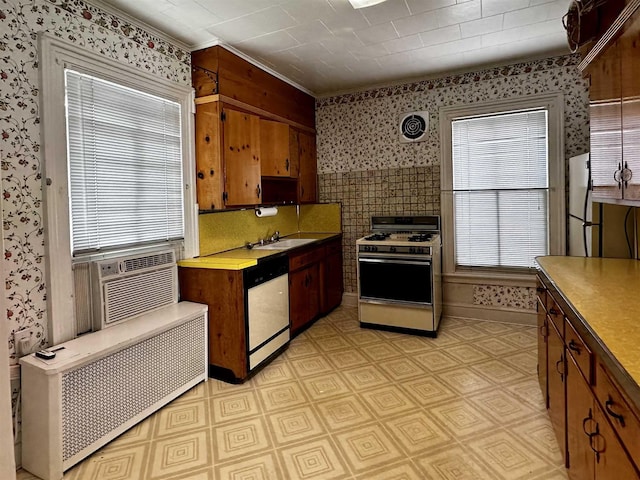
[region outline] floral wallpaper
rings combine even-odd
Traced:
[[[5,294],[8,300],[7,314],[9,337],[10,363],[16,363],[12,332],[33,326],[41,343],[46,342],[47,327],[42,195],[41,188],[41,156],[39,111],[40,99],[37,32],[45,31],[110,58],[138,67],[143,70],[184,85],[191,85],[190,53],[81,0],[0,0],[0,154],[2,174],[4,258],[7,275],[5,279]]]
[[[355,241],[367,231],[369,219],[372,215],[440,213],[439,183],[440,149],[439,108],[558,91],[563,93],[565,102],[564,135],[566,159],[589,150],[588,84],[577,68],[580,59],[576,54],[542,60],[519,63],[480,71],[319,99],[316,103],[316,120],[318,148],[319,194],[321,201],[341,202],[343,206],[343,234],[345,241],[345,291],[354,293],[357,289]],[[504,288],[491,285],[476,285],[471,302],[476,305],[500,305],[527,310],[536,310],[528,288]],[[399,116],[403,113],[424,110],[429,112],[428,136],[425,142],[404,145],[398,141]],[[406,176],[408,172],[421,172],[427,168],[426,185],[416,176],[417,185],[394,185],[389,179]],[[369,196],[372,188],[378,188],[373,196],[382,195],[373,202]]]

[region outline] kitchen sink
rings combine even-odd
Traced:
[[[285,239],[277,242],[260,246],[254,246],[253,249],[260,250],[284,250],[293,248],[301,246],[306,244],[311,243],[316,241],[316,239]]]

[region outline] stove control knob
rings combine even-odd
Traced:
[[[365,252],[369,252],[370,250],[370,246],[364,246],[364,250]]]
[[[378,251],[378,247],[376,246],[372,246],[371,249],[372,252],[376,252]]]
[[[392,246],[391,248],[390,246],[390,251],[391,253],[395,253],[396,251],[396,247]]]
[[[409,253],[411,254],[416,253],[415,250],[416,250],[415,247],[409,247]]]

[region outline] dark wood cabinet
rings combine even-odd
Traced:
[[[300,131],[298,136],[299,148],[299,168],[298,203],[313,203],[317,202],[317,180],[316,139],[315,134]]]
[[[564,459],[566,464],[566,400],[565,381],[566,363],[563,340],[561,334],[556,328],[554,324],[550,321],[549,325],[548,346],[548,357],[549,361],[548,368],[548,412],[552,424]]]
[[[549,405],[548,388],[548,341],[549,329],[546,306],[545,302],[546,298],[546,290],[538,286],[537,313],[537,336],[538,358],[538,378],[545,405],[548,409]]]
[[[640,2],[634,1],[626,2],[625,12],[603,36],[610,40],[602,44],[597,53],[588,55],[589,61],[582,65],[585,75],[590,78],[590,132],[591,142],[590,149],[593,191],[594,200],[602,202],[634,204],[640,200],[640,85],[637,80],[640,70]],[[617,9],[611,6],[612,11]]]
[[[341,236],[326,242],[308,246],[294,251],[289,254],[290,310],[291,329],[292,335],[296,335],[309,326],[318,318],[340,305],[343,292],[342,269],[342,243]]]
[[[294,335],[300,331],[318,316],[320,312],[320,296],[319,273],[319,267],[318,263],[312,263],[290,273],[289,279],[290,285],[290,316],[291,330]]]
[[[640,421],[636,410],[626,401],[622,388],[617,385],[595,353],[593,348],[598,340],[590,339],[583,329],[579,327],[581,321],[568,304],[563,300],[561,294],[553,289],[551,280],[538,277],[538,325],[540,329],[538,340],[539,381],[542,391],[548,390],[548,413],[568,470],[569,477],[573,480],[639,480],[640,476],[634,459],[640,460]],[[545,311],[547,335],[543,334],[546,324],[541,311]]]

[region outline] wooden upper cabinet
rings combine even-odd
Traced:
[[[262,198],[260,156],[260,120],[258,116],[223,107],[223,157],[225,172],[225,206],[240,206],[261,204]]]
[[[623,184],[623,197],[628,200],[640,200],[640,80],[640,24],[640,20],[635,20],[618,40],[621,51],[621,86],[622,108],[622,156],[623,166],[621,176]]]
[[[196,109],[195,126],[196,188],[199,210],[214,210],[224,208],[223,196],[224,188],[224,174],[222,164],[222,141],[220,115],[222,106],[217,102],[199,105]]]
[[[262,119],[260,121],[260,132],[261,168],[262,176],[284,177],[297,178],[299,167],[298,138],[297,132],[286,123]]]
[[[221,46],[213,46],[192,53],[192,83],[198,97],[218,94],[235,100],[273,114],[292,124],[297,124],[311,129],[315,129],[315,98],[307,93],[270,74]]]
[[[298,201],[301,203],[313,203],[317,202],[317,172],[316,143],[315,134],[306,133],[301,131],[298,136],[299,148],[299,194]]]

